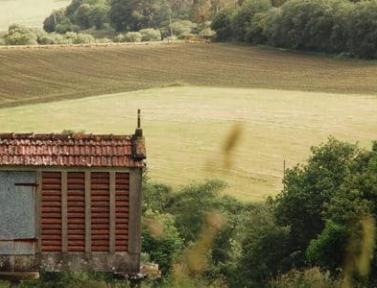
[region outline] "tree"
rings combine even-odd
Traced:
[[[137,31],[144,28],[158,28],[161,24],[161,23],[169,18],[170,9],[166,0],[113,0],[111,5],[110,14],[110,20],[113,27],[118,31]]]
[[[109,23],[109,13],[110,7],[106,5],[97,5],[93,6],[90,12],[90,20],[91,26],[93,26],[97,29],[101,29],[106,25],[104,24]]]
[[[83,29],[87,29],[92,27],[91,17],[92,9],[90,5],[86,3],[81,5],[80,5],[76,12],[75,13],[75,23],[76,23]]]
[[[224,41],[229,40],[233,37],[232,30],[233,9],[224,9],[219,12],[214,18],[211,24],[211,28],[216,31],[216,39],[220,41]]]
[[[377,0],[373,0],[369,1],[362,1],[355,4],[353,9],[349,12],[347,24],[349,40],[349,49],[351,53],[357,56],[367,58],[377,58],[377,25],[376,21],[377,15]]]
[[[67,20],[66,16],[65,15],[65,10],[64,8],[52,12],[52,14],[45,19],[43,25],[43,29],[47,32],[55,32],[56,30],[56,26],[66,20]]]
[[[290,236],[292,252],[295,251],[300,255],[300,259],[304,261],[304,253],[311,240],[316,238],[321,233],[325,226],[325,221],[323,214],[326,210],[326,206],[340,189],[346,179],[350,174],[354,159],[358,152],[358,148],[354,145],[338,141],[330,137],[328,142],[318,147],[312,147],[313,154],[306,165],[299,165],[286,171],[285,184],[285,189],[277,196],[276,201],[275,213],[278,223],[291,228]]]
[[[233,18],[232,23],[233,38],[240,41],[246,41],[246,33],[251,21],[256,14],[266,12],[272,7],[270,0],[247,0],[239,7],[236,13]]]

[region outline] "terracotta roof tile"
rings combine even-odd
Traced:
[[[144,139],[141,137],[137,137],[125,135],[104,135],[82,134],[0,134],[0,166],[55,166],[78,167],[127,167],[132,168],[143,167],[143,160],[145,156]]]

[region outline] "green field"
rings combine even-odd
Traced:
[[[1,131],[61,132],[64,128],[79,131],[105,133],[132,133],[136,123],[136,109],[141,108],[143,112],[143,125],[147,142],[149,171],[152,179],[177,186],[195,180],[213,177],[226,180],[230,185],[227,192],[246,200],[260,200],[279,191],[283,172],[283,162],[285,158],[288,167],[306,159],[309,154],[309,147],[327,140],[328,135],[333,135],[341,139],[360,142],[363,146],[369,146],[371,140],[377,139],[377,97],[369,95],[337,94],[257,89],[205,88],[192,86],[160,88],[57,102],[0,109]],[[223,144],[229,132],[236,123],[241,123],[242,133],[240,142],[232,155],[233,165],[228,169],[224,168]]]
[[[26,25],[30,27],[37,27],[41,28],[44,20],[51,12],[52,10],[60,8],[67,6],[70,2],[70,0],[0,0],[0,31],[6,30],[9,25],[16,23]]]

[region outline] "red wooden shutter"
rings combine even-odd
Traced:
[[[109,252],[110,230],[110,196],[109,173],[97,172],[91,172],[91,214],[92,248],[92,252]]]
[[[128,251],[128,227],[129,205],[129,173],[116,173],[116,210],[115,208],[116,214],[116,231],[115,240],[116,244],[115,248],[117,252],[124,252]]]
[[[61,239],[62,232],[61,197],[61,172],[42,172],[41,207],[41,250],[45,252],[60,252],[62,244]]]
[[[67,196],[68,201],[67,205],[68,240],[68,252],[85,252],[85,173],[80,172],[78,173],[71,172],[67,174]]]

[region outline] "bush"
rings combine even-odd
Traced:
[[[161,39],[161,33],[159,30],[151,28],[146,28],[148,29],[143,29],[139,31],[142,37],[141,41],[160,41]]]
[[[80,33],[69,32],[65,34],[63,38],[63,43],[66,44],[83,44],[94,43],[95,41],[94,37],[92,35],[88,34]]]
[[[343,263],[347,241],[349,237],[347,229],[342,225],[332,222],[334,221],[328,220],[326,224],[325,228],[317,238],[312,240],[309,245],[306,251],[306,256],[307,260],[314,264],[320,265],[320,266],[333,271],[336,272],[336,269],[339,268],[339,263]]]
[[[219,193],[225,186],[224,182],[216,181],[208,181],[203,183],[189,185],[180,190],[171,201],[167,210],[171,214],[176,216],[176,225],[180,235],[184,238],[186,243],[190,242],[195,240],[202,227],[202,226],[206,213],[219,208]]]
[[[287,271],[292,264],[289,261],[289,235],[290,229],[286,226],[279,226],[275,221],[272,209],[268,204],[257,208],[245,215],[246,217],[242,224],[244,230],[241,242],[241,247],[240,258],[237,265],[238,278],[233,278],[232,287],[263,287],[271,278],[276,276],[278,272]]]
[[[163,38],[171,36],[172,31],[173,35],[180,39],[182,39],[187,35],[191,34],[193,31],[197,26],[198,25],[188,20],[176,20],[172,22],[171,26],[170,27],[170,23],[166,23],[161,30]]]
[[[113,41],[117,43],[120,43],[125,42],[125,36],[122,34],[118,34],[114,37]]]
[[[92,35],[88,34],[81,33],[77,33],[76,39],[74,40],[74,44],[86,44],[93,43],[95,42],[95,38]]]
[[[210,39],[211,39],[215,38],[216,34],[217,33],[210,28],[206,28],[201,31],[200,30],[199,36],[203,38]]]
[[[142,38],[142,37],[141,33],[137,32],[129,32],[124,35],[124,41],[127,42],[141,42]]]
[[[315,267],[303,271],[295,270],[290,271],[286,274],[282,275],[275,280],[271,281],[269,288],[335,288],[340,287],[340,283],[332,279],[329,273],[323,272],[317,267]]]
[[[6,45],[33,45],[37,44],[37,36],[32,30],[25,27],[25,26],[15,24],[10,26],[9,25],[8,32],[4,37],[4,41]]]
[[[37,40],[38,44],[43,45],[64,44],[64,36],[60,34],[56,33],[49,33],[41,32],[37,34]]]
[[[159,264],[161,271],[165,274],[169,272],[174,261],[183,247],[183,242],[175,226],[174,216],[167,214],[161,214],[157,212],[146,211],[144,214],[142,238],[142,250],[149,255],[151,261]]]

